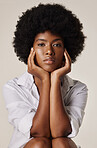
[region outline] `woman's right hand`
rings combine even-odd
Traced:
[[[35,51],[32,47],[28,58],[28,72],[33,75],[37,77],[42,81],[48,78],[49,77],[49,73],[44,70],[38,66],[36,65],[34,59],[35,61]]]

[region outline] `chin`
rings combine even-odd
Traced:
[[[48,68],[43,68],[44,70],[50,73],[54,71],[56,69]]]

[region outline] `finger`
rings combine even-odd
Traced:
[[[32,66],[33,65],[36,63],[34,62],[35,56],[35,50],[34,50],[32,51],[31,52],[30,62]]]
[[[31,48],[31,52],[34,52],[35,51],[33,47]]]
[[[68,64],[69,62],[68,56],[67,55],[65,51],[64,53],[65,59],[65,63]]]
[[[65,51],[70,63],[71,63],[71,58],[66,49]]]
[[[30,53],[28,57],[28,66],[32,65],[30,63],[31,51],[30,49]]]
[[[28,59],[28,66],[32,67],[31,66],[31,59],[33,51],[33,46],[30,51],[30,53]]]
[[[64,53],[66,61],[64,62],[69,66],[70,65],[71,67],[71,59],[67,51],[64,52],[66,53]]]
[[[33,46],[31,49],[31,52],[33,52]]]
[[[70,72],[71,70],[71,63],[68,56],[66,52],[63,54],[65,54],[66,62],[65,67],[67,70],[67,72]]]

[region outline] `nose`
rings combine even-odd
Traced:
[[[50,46],[48,46],[45,54],[48,55],[55,55],[55,53],[52,47]]]

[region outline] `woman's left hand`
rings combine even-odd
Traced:
[[[65,59],[65,65],[62,67],[56,70],[51,73],[51,79],[53,77],[54,78],[58,78],[59,79],[64,75],[65,75],[70,72],[71,72],[71,59],[66,49],[65,49],[64,53]]]

